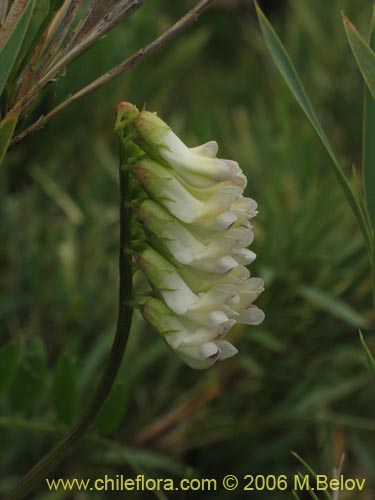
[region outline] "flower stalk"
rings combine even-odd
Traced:
[[[50,472],[63,460],[82,439],[90,428],[109,394],[121,364],[129,336],[133,311],[132,258],[126,250],[130,247],[131,237],[131,213],[130,206],[131,192],[129,178],[128,154],[132,152],[126,146],[124,138],[118,131],[118,124],[116,124],[116,131],[120,161],[119,166],[120,196],[119,208],[120,220],[119,263],[119,305],[116,331],[110,354],[102,377],[90,404],[85,412],[63,439],[50,451],[27,473],[10,493],[3,500],[20,500],[26,497],[31,490],[47,477]]]

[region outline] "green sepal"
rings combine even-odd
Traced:
[[[139,112],[138,108],[134,104],[123,102],[118,105],[115,126],[115,133],[117,141],[121,168],[130,168],[128,167],[135,164],[145,156],[144,152],[133,140],[136,136],[136,131],[134,127],[134,119],[138,116]]]

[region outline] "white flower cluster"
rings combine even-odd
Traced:
[[[147,236],[148,245],[137,257],[138,266],[145,274],[154,292],[145,302],[142,309],[143,316],[162,334],[169,345],[192,368],[200,369],[209,367],[217,360],[225,359],[236,354],[237,349],[224,338],[235,323],[257,325],[263,321],[264,313],[252,304],[263,290],[263,280],[251,276],[246,266],[255,260],[255,254],[247,248],[253,240],[251,220],[256,214],[257,202],[242,195],[248,181],[236,162],[217,158],[218,143],[212,141],[196,148],[188,148],[156,114],[145,111],[139,112],[133,105],[127,104],[132,115],[132,141],[143,154],[133,167],[132,172],[146,194],[137,209],[137,216]]]

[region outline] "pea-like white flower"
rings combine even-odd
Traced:
[[[253,304],[263,290],[263,280],[251,277],[247,265],[254,261],[256,255],[247,248],[252,242],[254,237],[251,220],[257,213],[257,203],[243,194],[247,181],[237,162],[217,158],[218,144],[212,141],[195,148],[188,148],[156,114],[145,111],[140,112],[132,104],[122,103],[119,107],[119,118],[124,124],[127,161],[134,183],[135,213],[143,238],[135,247],[135,261],[150,283],[150,293],[142,301],[142,314],[162,335],[169,346],[192,368],[207,368],[216,361],[233,356],[238,350],[224,338],[236,323],[258,325],[264,320],[264,313]]]

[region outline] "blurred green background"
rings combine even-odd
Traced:
[[[195,372],[183,365],[155,332],[136,315],[122,368],[109,400],[90,435],[50,477],[93,477],[145,474],[151,477],[222,477],[226,474],[285,474],[289,477],[304,469],[290,451],[299,453],[319,473],[331,475],[345,453],[343,472],[348,477],[367,477],[366,492],[341,495],[340,499],[375,499],[375,440],[374,387],[357,331],[361,327],[372,350],[375,338],[370,328],[372,303],[369,270],[361,237],[345,200],[329,168],[329,160],[275,69],[264,45],[250,1],[219,1],[190,29],[117,80],[64,113],[12,151],[0,173],[0,337],[3,367],[17,359],[11,379],[0,378],[0,495],[8,491],[17,479],[46,451],[82,411],[94,391],[113,337],[117,312],[118,192],[116,151],[113,134],[114,108],[123,99],[157,112],[192,146],[217,138],[221,156],[237,160],[249,178],[247,194],[259,202],[253,248],[258,256],[251,272],[266,279],[266,291],[257,303],[267,314],[261,327],[236,327],[230,335],[240,354],[204,372]],[[262,4],[292,56],[340,158],[348,168],[360,165],[362,84],[345,38],[340,12],[341,8],[366,33],[371,9],[369,0],[294,0],[274,2],[265,0]],[[150,41],[194,3],[187,0],[172,3],[165,0],[150,2],[75,63],[41,105],[48,107]],[[44,484],[30,498],[44,499],[155,498],[151,493],[48,492]],[[219,491],[172,496],[241,499],[247,494],[239,489],[229,493]],[[291,492],[260,492],[253,494],[253,499],[292,498]]]

